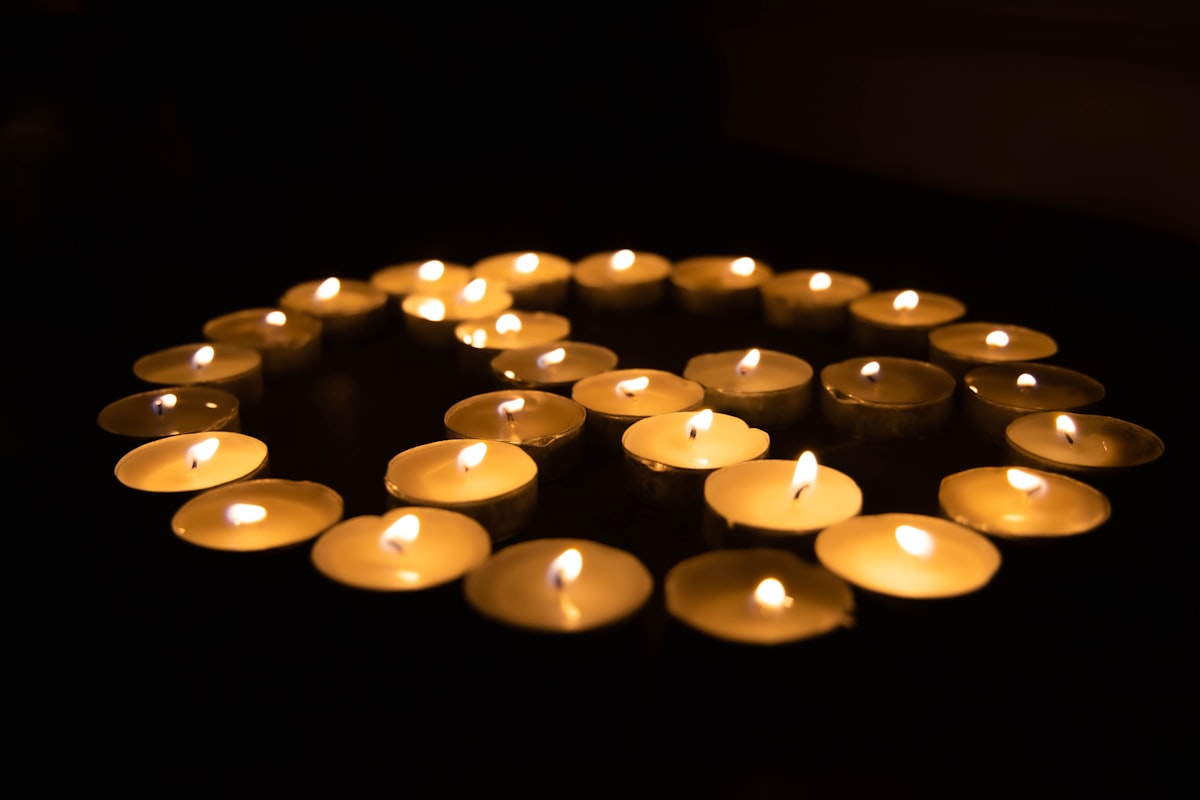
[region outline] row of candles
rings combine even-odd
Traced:
[[[659,255],[621,250],[572,262],[546,253],[511,253],[485,258],[472,267],[435,261],[391,265],[364,281],[334,278],[295,285],[271,309],[249,309],[213,319],[203,327],[207,341],[155,352],[134,362],[135,375],[160,388],[117,400],[101,411],[99,425],[114,434],[151,440],[119,459],[115,476],[132,489],[187,496],[171,523],[176,535],[202,547],[238,551],[274,549],[312,541],[311,561],[326,577],[375,592],[417,590],[461,580],[467,600],[483,614],[524,629],[576,632],[607,626],[635,614],[649,599],[654,582],[643,564],[629,553],[589,540],[540,539],[494,548],[527,527],[535,511],[539,482],[572,469],[588,446],[622,453],[628,488],[646,502],[677,509],[703,509],[702,525],[717,549],[677,564],[663,585],[669,611],[684,623],[725,640],[759,643],[795,642],[848,624],[854,604],[850,586],[897,597],[926,599],[962,596],[986,586],[1000,566],[1000,553],[988,537],[1058,537],[1090,532],[1109,519],[1109,500],[1083,478],[1134,468],[1161,455],[1162,440],[1134,423],[1080,412],[1102,399],[1104,387],[1089,376],[1039,361],[1058,351],[1052,337],[1019,326],[960,321],[966,307],[954,298],[912,290],[876,292],[860,277],[818,270],[777,273],[748,257],[704,257],[672,263]],[[461,367],[491,375],[500,389],[456,402],[444,415],[445,438],[397,453],[384,471],[389,512],[343,520],[341,496],[323,484],[267,478],[267,445],[240,432],[238,407],[260,402],[266,374],[300,371],[319,360],[323,340],[352,341],[378,333],[397,312],[416,346],[458,349]],[[966,417],[988,439],[1005,442],[1012,466],[984,466],[946,477],[938,495],[943,517],[907,514],[861,515],[862,493],[853,479],[804,453],[795,461],[768,458],[771,431],[793,425],[810,413],[814,395],[827,422],[857,440],[921,439],[943,430],[959,397]],[[830,331],[848,327],[863,356],[824,366],[819,375],[797,355],[757,349],[700,354],[679,373],[617,367],[617,354],[600,345],[570,340],[571,321],[558,313],[570,292],[596,311],[651,311],[669,296],[688,313],[723,316],[758,308],[774,326]],[[794,554],[796,541],[811,542],[818,565]]]

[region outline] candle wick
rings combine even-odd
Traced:
[[[689,428],[689,440],[694,441],[697,437],[697,432],[698,434],[697,428],[693,426]]]
[[[793,500],[799,499],[800,496],[805,489],[810,487],[806,484],[797,488],[793,496]]]
[[[198,458],[194,456],[191,463],[191,469],[194,470],[198,468]]]
[[[505,413],[507,420],[510,424],[515,422],[514,416],[511,411],[506,410]]]
[[[868,381],[872,383],[878,382],[877,381],[877,376],[876,374],[872,374],[867,376]]]
[[[1064,437],[1069,445],[1074,445],[1074,438],[1069,434],[1064,432]]]
[[[163,415],[163,404],[161,400],[156,400],[154,406],[156,415],[161,416]]]

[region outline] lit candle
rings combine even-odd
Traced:
[[[906,289],[870,293],[851,302],[849,306],[851,340],[860,351],[919,358],[927,358],[929,348],[928,335],[933,329],[956,321],[966,313],[966,306],[957,299],[942,294]]]
[[[627,428],[622,439],[626,477],[635,493],[651,503],[672,507],[701,506],[704,482],[712,471],[734,464],[764,458],[769,448],[770,437],[764,430],[750,427],[740,418],[703,409],[697,412],[686,411],[661,414],[636,421]]]
[[[547,538],[513,544],[495,553],[482,565],[468,574],[464,581],[464,594],[470,605],[483,616],[509,626],[534,632],[571,634],[611,627],[627,621],[643,608],[651,596],[654,580],[645,565],[629,552],[585,539]]]
[[[261,400],[263,389],[262,358],[257,350],[239,345],[215,342],[179,345],[154,352],[137,359],[133,365],[133,373],[143,381],[165,387],[203,385],[224,390],[237,396],[242,407],[254,406]]]
[[[491,365],[493,375],[500,384],[520,388],[540,389],[569,395],[574,384],[581,379],[611,370],[616,367],[618,358],[615,352],[605,347],[591,343],[563,340],[543,346],[520,348],[503,352],[494,358]]]
[[[862,492],[856,482],[846,474],[818,463],[812,451],[805,451],[797,460],[761,459],[734,464],[712,472],[705,481],[703,527],[710,544],[720,547],[751,544],[775,547],[811,549],[811,535],[829,526],[860,513],[862,506]]]
[[[576,263],[573,275],[575,294],[582,305],[600,311],[621,311],[644,310],[659,306],[664,299],[667,282],[672,266],[669,260],[655,253],[624,249],[590,255]]]
[[[98,415],[97,422],[102,429],[117,435],[137,439],[152,439],[179,434],[219,430],[240,431],[239,403],[236,395],[207,385],[172,387],[141,392],[121,398],[105,406]]]
[[[510,310],[487,317],[459,322],[455,328],[455,337],[459,344],[460,367],[474,374],[491,376],[491,361],[500,353],[508,350],[541,346],[567,338],[572,327],[568,318],[551,312]]]
[[[628,427],[637,420],[659,414],[699,409],[705,397],[704,386],[670,372],[659,370],[633,368],[607,371],[581,379],[572,386],[571,397],[586,409],[585,429],[592,441],[605,450],[621,452],[621,438]]]
[[[949,519],[983,533],[1005,538],[1039,538],[1073,536],[1094,530],[1109,519],[1111,511],[1109,502],[1103,493],[1091,486],[1064,475],[1029,468],[999,467],[979,467],[952,474],[942,480],[939,490],[939,502],[941,513]]]
[[[316,316],[322,323],[322,336],[327,341],[344,341],[357,340],[376,333],[382,329],[386,322],[387,294],[367,281],[335,277],[303,282],[288,289],[277,303],[286,312]]]
[[[1006,428],[1015,418],[1039,411],[1080,411],[1094,406],[1105,397],[1105,388],[1096,380],[1082,373],[1055,365],[1019,362],[1008,364],[994,364],[973,368],[963,376],[962,409],[964,418],[989,441],[1003,443]]]
[[[284,311],[272,308],[254,308],[234,312],[211,319],[203,327],[204,336],[212,342],[223,342],[257,350],[262,358],[264,371],[269,374],[279,374],[299,372],[317,363],[321,353],[322,322],[316,317],[309,314]]]
[[[488,531],[494,542],[513,536],[529,522],[535,509],[537,496],[537,464],[525,451],[513,444],[493,441],[454,439],[423,444],[401,452],[389,461],[384,479],[390,506],[416,505],[443,508],[465,514],[480,522]]]
[[[411,294],[404,298],[401,306],[408,334],[415,340],[425,346],[438,348],[454,346],[456,340],[456,328],[462,321],[484,319],[507,312],[513,306],[513,296],[501,287],[493,284],[482,278],[475,278],[460,290],[451,294]]]
[[[536,251],[502,253],[486,257],[475,263],[472,271],[476,276],[500,283],[513,295],[515,307],[527,309],[553,310],[561,306],[566,298],[574,267],[569,260],[554,254]]]
[[[675,564],[668,572],[663,585],[667,611],[673,618],[706,635],[731,643],[770,646],[809,640],[853,625],[854,596],[849,586],[825,568],[809,563],[790,552],[769,548],[708,551]]]
[[[1156,434],[1136,424],[1108,416],[1050,411],[1032,413],[1015,419],[1006,429],[1006,459],[1011,465],[1026,466],[1064,473],[1073,473],[1095,477],[1118,474],[1132,468],[1158,460],[1164,451],[1164,444]]]
[[[505,442],[521,447],[536,462],[539,478],[544,480],[559,477],[579,462],[584,448],[583,427],[587,411],[572,399],[556,394],[535,390],[504,390],[472,396],[456,403],[443,415],[447,436]]]
[[[986,537],[962,525],[941,518],[916,514],[889,513],[854,517],[829,527],[817,534],[814,545],[816,555],[823,565],[854,586],[876,593],[911,599],[930,599],[955,597],[979,591],[990,582],[1002,563],[999,551]]]
[[[891,439],[928,437],[943,430],[952,415],[956,382],[953,376],[942,368],[926,362],[903,358],[881,356],[877,358],[858,357],[828,365],[821,371],[821,406],[825,419],[839,429],[859,439]]]
[[[172,518],[171,528],[178,537],[192,544],[212,550],[244,552],[280,549],[311,540],[341,519],[344,507],[342,497],[328,486],[313,482],[265,478],[234,483],[203,492],[184,503]]]
[[[733,350],[699,355],[689,359],[683,371],[683,377],[700,383],[706,390],[705,404],[717,411],[740,417],[750,425],[770,429],[785,428],[798,422],[807,414],[811,405],[813,368],[804,359],[782,352],[752,348],[748,350]]]
[[[122,484],[143,492],[184,494],[201,492],[215,487],[264,475],[268,465],[267,445],[259,439],[233,431],[206,431],[165,437],[140,445],[123,456],[116,464],[115,475]]]
[[[1047,334],[1020,326],[985,322],[961,322],[942,326],[929,331],[929,361],[943,367],[957,378],[961,378],[971,369],[981,365],[1008,362],[1029,362],[1051,357],[1057,352],[1057,342]]]
[[[354,588],[384,592],[403,592],[423,590],[451,583],[484,563],[492,551],[492,543],[487,531],[478,521],[464,514],[440,508],[411,506],[394,508],[381,515],[366,515],[350,518],[334,526],[321,535],[313,545],[311,559],[317,570],[330,579]]]
[[[839,330],[848,326],[848,304],[870,293],[872,287],[866,280],[858,276],[836,271],[796,270],[777,274],[762,283],[760,287],[764,316],[767,323],[776,328],[821,331]]]
[[[421,261],[409,261],[386,266],[373,273],[370,278],[371,284],[388,295],[394,308],[399,308],[404,299],[410,294],[425,295],[444,295],[458,293],[474,276],[470,267],[461,264],[432,259]]]
[[[771,267],[746,256],[739,257],[723,256],[702,256],[684,259],[676,263],[668,277],[675,301],[682,309],[691,313],[709,315],[738,314],[750,312],[758,308],[760,301],[760,285],[775,274]]]

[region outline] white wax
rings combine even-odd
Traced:
[[[850,583],[870,591],[904,598],[923,599],[956,597],[976,591],[988,584],[1001,565],[1000,553],[986,537],[964,526],[941,518],[916,514],[889,513],[853,517],[818,532],[814,545],[816,556],[824,566]],[[925,532],[930,537],[931,548],[926,555],[916,555],[905,550],[897,540],[896,529],[900,526],[910,526]]]
[[[451,510],[429,507],[406,506],[392,509],[382,515],[366,515],[354,517],[337,524],[321,535],[313,545],[311,556],[314,565],[322,574],[345,585],[373,591],[414,591],[442,585],[455,580],[484,563],[491,553],[492,542],[485,528],[471,517]],[[382,545],[382,538],[385,532],[402,517],[411,514],[419,520],[419,528],[416,538],[399,549]]]
[[[278,479],[255,479],[227,485],[204,492],[186,502],[173,516],[171,526],[177,536],[195,545],[216,550],[245,552],[277,549],[307,541],[317,536],[343,517],[343,500],[337,492],[319,483]],[[239,503],[263,509],[261,519],[243,519],[229,510]]]
[[[442,262],[443,270],[440,276],[432,280],[427,280],[420,277],[421,268],[427,261],[411,261],[386,266],[373,273],[369,282],[395,300],[401,300],[410,294],[432,295],[451,294],[460,291],[474,277],[470,267],[452,262]]]
[[[765,431],[750,427],[740,418],[718,413],[712,414],[712,423],[708,430],[698,431],[694,438],[689,438],[689,420],[695,417],[697,412],[683,411],[656,415],[635,421],[625,432],[622,441],[627,452],[645,461],[654,462],[681,469],[713,470],[733,464],[763,457],[769,448],[770,437]]]
[[[172,387],[142,392],[127,396],[105,406],[97,417],[98,425],[108,432],[133,438],[152,439],[184,433],[221,430],[238,431],[240,426],[239,403],[235,395],[220,389],[201,385]]]
[[[760,285],[765,319],[770,324],[780,327],[830,328],[839,325],[845,321],[850,303],[868,294],[872,290],[869,282],[859,276],[836,271],[814,270],[795,270],[776,274]],[[821,272],[830,278],[828,287],[818,289],[811,286],[813,277]]]
[[[479,440],[455,439],[428,443],[400,452],[389,461],[386,473],[386,482],[393,496],[409,498],[415,502],[434,504],[467,504],[492,499],[518,490],[537,480],[537,468],[533,459],[516,445],[493,441],[487,442],[486,454],[480,463],[466,471],[460,469],[457,460],[462,450]]]
[[[572,262],[558,255],[540,251],[521,251],[501,253],[486,257],[475,263],[473,270],[475,276],[498,282],[506,286],[510,292],[516,293],[522,290],[553,283],[565,283],[570,280],[573,268]],[[529,271],[523,271],[517,268],[521,258],[531,254],[536,257],[536,267]]]
[[[387,302],[387,294],[367,281],[340,278],[339,292],[327,298],[318,297],[318,290],[325,280],[308,281],[290,287],[280,298],[279,304],[285,311],[307,313],[325,321],[333,321],[338,318],[368,315],[381,310]]]
[[[1074,443],[1069,442],[1058,430],[1056,421],[1061,411],[1044,411],[1021,416],[1010,423],[1006,430],[1006,442],[1016,451],[1062,468],[1107,469],[1120,469],[1148,463],[1162,455],[1164,447],[1160,438],[1150,431],[1133,423],[1107,416],[1075,413],[1064,414],[1075,423],[1076,431],[1071,437]]]
[[[570,334],[571,327],[569,318],[551,312],[510,310],[483,317],[459,322],[455,328],[455,337],[465,347],[480,350],[497,351],[538,346],[563,339]],[[498,321],[511,315],[519,321],[519,328],[514,329],[506,322],[498,326]]]
[[[572,399],[548,392],[533,390],[502,390],[472,396],[456,403],[444,414],[444,424],[447,430],[464,438],[495,440],[519,445],[564,435],[581,428],[586,418],[586,410]],[[501,404],[516,400],[523,401],[523,407],[511,412],[512,419],[500,411]]]
[[[966,373],[963,379],[965,389],[981,401],[1013,409],[1021,409],[1030,411],[1075,409],[1098,403],[1105,395],[1105,389],[1098,381],[1082,373],[1059,366],[1033,363],[998,364],[978,366]],[[1017,380],[1024,374],[1031,375],[1036,383],[1031,386],[1021,386]]]
[[[272,308],[254,308],[232,312],[212,319],[204,324],[203,333],[211,342],[223,342],[257,350],[262,358],[264,368],[269,372],[281,372],[311,364],[318,358],[323,324],[318,318],[310,314],[299,312],[285,313],[284,324],[277,325],[268,323],[269,314],[281,310]]]
[[[520,348],[499,353],[492,361],[492,371],[500,381],[513,385],[534,388],[544,386],[566,385],[590,376],[613,369],[617,363],[617,354],[610,349],[590,343],[563,340],[536,347]],[[563,359],[557,363],[538,364],[539,358],[558,348],[565,350]]]
[[[770,548],[750,548],[712,551],[688,558],[670,569],[663,583],[667,610],[675,619],[707,635],[730,642],[757,645],[776,645],[810,639],[853,624],[854,596],[849,586],[826,569],[809,563],[789,552]],[[780,581],[790,602],[778,608],[764,607],[753,599],[755,590],[762,581],[771,578]]]
[[[954,378],[943,369],[927,362],[897,357],[858,357],[827,365],[821,372],[821,380],[825,390],[840,400],[875,406],[899,406],[923,404],[942,400],[953,395],[955,384]],[[861,370],[871,362],[877,362],[880,367],[873,380],[863,375]]]
[[[1044,333],[1020,326],[985,322],[964,322],[940,326],[930,331],[929,336],[931,355],[938,354],[966,362],[985,363],[1017,361],[1031,361],[1052,356],[1057,352],[1057,345],[1054,339]],[[1002,332],[1007,338],[1007,344],[988,344],[987,339],[994,332]]]
[[[815,532],[858,514],[862,506],[862,492],[854,480],[844,473],[823,465],[817,465],[816,480],[796,496],[792,484],[797,462],[777,459],[761,459],[734,464],[717,470],[707,477],[704,487],[704,499],[709,508],[731,526],[738,525],[780,533],[806,534]]]
[[[697,408],[704,398],[704,387],[696,382],[663,370],[629,368],[602,372],[579,380],[572,386],[572,398],[586,408],[588,412],[618,417],[639,418],[660,414]],[[647,382],[645,389],[618,391],[618,384],[645,377]]]
[[[893,304],[902,290],[889,290],[870,293],[850,303],[849,310],[852,317],[879,327],[905,329],[930,329],[953,322],[965,314],[966,308],[959,300],[942,294],[918,291],[918,303],[914,308],[897,310]]]
[[[757,365],[743,372],[738,369],[738,364],[747,356],[747,349],[702,354],[689,359],[683,372],[683,377],[701,384],[707,389],[720,393],[733,395],[771,393],[807,386],[813,377],[813,370],[810,364],[803,359],[786,353],[770,350],[760,350],[760,359]]]
[[[182,434],[157,439],[137,447],[119,460],[115,468],[116,478],[125,485],[142,491],[160,493],[181,493],[198,492],[251,477],[261,472],[267,465],[267,445],[258,438],[224,430]],[[220,443],[211,458],[193,463],[189,458],[189,449],[213,438]]]
[[[983,533],[1012,538],[1070,536],[1092,531],[1108,520],[1111,511],[1109,502],[1103,493],[1091,486],[1066,476],[1051,472],[1027,468],[1021,470],[1043,481],[1045,486],[1031,492],[1015,488],[1008,479],[1008,467],[979,467],[952,474],[942,480],[939,490],[939,501],[942,511],[949,519]]]
[[[620,622],[632,616],[646,604],[652,592],[653,580],[649,571],[636,557],[625,551],[590,540],[563,538],[547,538],[517,543],[495,553],[486,562],[466,576],[464,583],[465,597],[472,607],[487,618],[518,628],[549,633],[572,633],[592,630]],[[582,558],[578,577],[558,589],[547,577],[557,558],[569,549],[576,549]]]
[[[702,292],[720,292],[732,290],[757,289],[762,283],[774,275],[773,268],[755,260],[753,270],[744,275],[734,269],[734,263],[742,257],[734,256],[699,256],[684,259],[676,263],[670,272],[669,280],[680,289]]]

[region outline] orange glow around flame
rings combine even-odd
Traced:
[[[340,293],[341,283],[339,279],[335,277],[330,277],[323,281],[318,287],[315,292],[315,298],[319,301],[326,301],[334,297]]]
[[[990,347],[1005,347],[1009,344],[1010,338],[1008,334],[1002,330],[993,330],[985,337],[985,343]]]
[[[560,347],[540,355],[537,359],[537,364],[539,368],[546,368],[561,363],[565,358],[566,352],[564,348]]]
[[[535,271],[539,267],[540,260],[537,254],[530,252],[517,257],[514,263],[514,267],[517,272],[521,274],[529,274]]]
[[[380,546],[387,550],[403,553],[406,546],[414,542],[418,538],[420,527],[420,519],[412,513],[403,515],[385,529],[380,538]]]
[[[628,249],[622,249],[614,253],[610,258],[610,266],[615,271],[622,272],[631,268],[635,260],[635,255],[633,251]]]
[[[191,470],[196,470],[200,464],[207,462],[213,457],[219,448],[220,442],[218,438],[213,437],[204,440],[188,448],[185,455],[185,462]]]
[[[934,547],[933,538],[928,532],[916,527],[907,525],[900,525],[895,530],[895,538],[900,547],[906,552],[916,557],[927,558],[932,554]]]
[[[194,369],[199,370],[211,364],[215,356],[215,350],[212,345],[204,345],[196,350],[191,359],[191,364]]]
[[[832,279],[828,273],[822,272],[817,272],[810,277],[809,284],[809,289],[815,292],[825,291],[831,287]]]
[[[790,488],[793,499],[798,499],[806,490],[810,492],[815,485],[818,472],[818,465],[815,455],[810,451],[804,451],[798,459],[793,475]]]
[[[774,578],[767,578],[758,583],[753,594],[754,604],[758,611],[764,613],[777,613],[784,609],[793,605],[793,598],[787,595],[785,588],[779,580]]]
[[[581,573],[582,565],[582,555],[576,548],[569,548],[554,559],[547,572],[547,581],[553,587],[560,590],[564,589],[576,580]]]
[[[649,378],[645,375],[640,377],[619,381],[616,386],[616,390],[618,394],[631,398],[635,397],[637,392],[645,390],[649,384]]]
[[[734,260],[731,264],[731,271],[736,275],[743,277],[748,277],[754,273],[756,266],[754,259],[747,257],[741,257]]]
[[[1067,444],[1074,445],[1077,433],[1077,429],[1074,421],[1069,415],[1061,414],[1056,417],[1055,422],[1056,431],[1065,440]]]
[[[476,467],[481,463],[487,452],[487,444],[484,442],[477,442],[464,448],[459,453],[456,460],[459,471],[465,473]]]
[[[1021,373],[1016,380],[1016,385],[1021,389],[1031,389],[1037,387],[1038,383],[1035,377],[1029,373]]]
[[[523,325],[519,316],[510,312],[507,312],[498,317],[495,324],[495,329],[498,334],[504,334],[512,332],[518,332],[522,329]]]
[[[747,352],[745,356],[737,363],[737,370],[739,375],[746,375],[757,367],[760,362],[761,354],[757,348],[753,348]]]
[[[1046,489],[1047,485],[1045,480],[1036,475],[1017,468],[1009,468],[1006,473],[1006,478],[1010,486],[1016,490],[1022,492],[1031,497],[1039,494]]]
[[[261,505],[244,503],[232,503],[227,508],[225,514],[226,520],[235,527],[245,524],[251,524],[259,522],[267,517],[267,509]]]
[[[287,323],[287,316],[282,310],[273,310],[265,314],[264,321],[268,326],[277,327],[284,327]]]
[[[438,260],[431,260],[421,264],[418,268],[418,277],[421,281],[432,282],[436,281],[442,278],[445,273],[445,266],[443,262]]]
[[[919,296],[917,292],[912,290],[904,290],[896,295],[893,301],[893,309],[897,311],[906,311],[914,309],[919,305]]]

